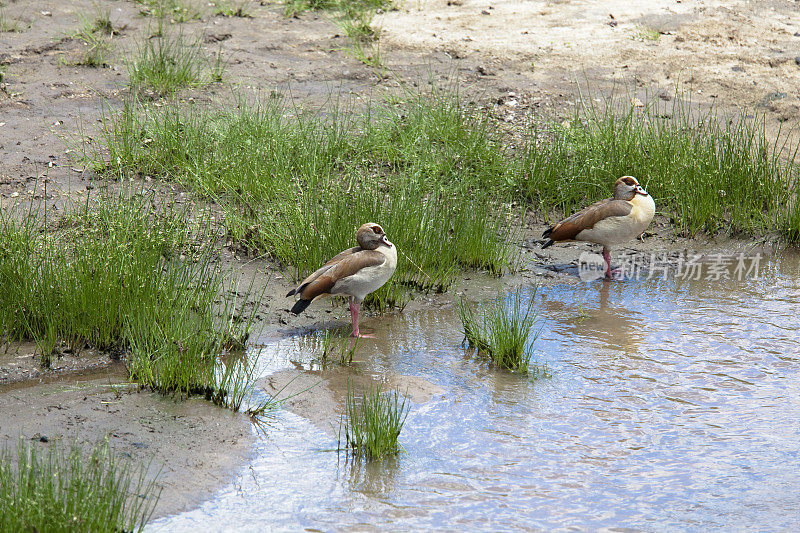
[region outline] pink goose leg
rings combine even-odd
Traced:
[[[614,277],[620,273],[620,269],[612,269],[611,264],[611,259],[609,251],[606,247],[603,247],[602,254],[607,266],[606,271],[606,279],[614,279]]]
[[[372,335],[364,335],[360,334],[359,329],[358,322],[360,307],[360,303],[356,303],[351,297],[349,305],[351,314],[351,318],[353,326],[353,331],[351,336],[357,338],[376,338]]]
[[[611,264],[610,254],[607,248],[603,246],[602,254],[604,259],[606,263],[606,278],[610,279],[613,278]]]

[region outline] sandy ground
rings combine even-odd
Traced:
[[[622,90],[639,89],[653,95],[674,93],[677,86],[690,92],[697,103],[712,104],[727,112],[742,108],[766,110],[771,129],[782,123],[797,124],[800,112],[800,6],[795,1],[745,1],[674,0],[663,2],[636,0],[594,2],[575,0],[538,1],[492,0],[421,0],[405,3],[400,13],[388,13],[380,17],[383,41],[388,49],[416,50],[422,55],[441,50],[457,60],[461,70],[486,77],[488,86],[531,95],[534,106],[551,104],[553,99],[566,106],[574,99],[575,83],[605,91],[617,84]]]
[[[790,0],[746,1],[672,0],[668,2],[618,1],[407,0],[400,8],[377,16],[388,77],[350,57],[342,31],[329,15],[310,13],[287,19],[280,4],[252,1],[247,6],[252,18],[204,17],[186,24],[187,31],[203,34],[207,55],[220,51],[228,61],[227,82],[184,93],[199,101],[222,100],[234,90],[267,94],[274,89],[297,102],[324,103],[332,92],[366,98],[403,82],[417,83],[429,77],[443,84],[457,76],[463,95],[494,109],[501,118],[514,125],[528,113],[562,113],[575,106],[578,83],[604,93],[615,87],[653,95],[673,93],[677,85],[692,91],[694,102],[732,112],[744,107],[765,111],[769,132],[796,127],[800,118],[800,4]],[[95,149],[104,109],[117,109],[128,94],[126,59],[153,23],[134,1],[90,0],[5,0],[1,12],[22,31],[0,33],[0,209],[40,199],[56,214],[72,201],[83,201],[104,186],[91,178],[77,154]],[[247,419],[198,401],[182,402],[108,386],[119,374],[89,382],[79,373],[112,364],[107,356],[89,351],[56,359],[48,371],[39,366],[30,345],[20,345],[0,356],[0,440],[41,435],[91,441],[110,435],[113,443],[136,459],[163,461],[165,494],[157,514],[179,511],[220,485],[246,460],[250,433]],[[521,233],[522,271],[493,282],[480,273],[468,274],[460,288],[472,297],[490,296],[497,287],[531,282],[558,283],[577,279],[567,268],[588,245],[579,244],[537,248],[544,222],[533,215]],[[270,264],[236,256],[235,250],[224,249],[223,260],[245,276],[268,284],[267,305],[261,318],[265,335],[284,335],[332,319],[347,324],[345,307],[313,306],[301,318],[290,315],[284,294],[292,284]],[[77,66],[86,47],[73,37],[83,17],[94,17],[98,10],[107,10],[118,33],[106,68]],[[299,378],[323,380],[318,402],[304,406],[300,397],[293,406],[324,428],[341,400],[342,377],[333,371]],[[664,221],[657,221],[643,243],[630,243],[637,250],[692,249],[719,244],[717,239],[689,241],[677,238]],[[417,297],[407,309],[452,304],[452,294]],[[437,392],[428,383],[404,382],[420,401]],[[298,374],[290,372],[268,378],[265,385],[273,390]],[[752,248],[753,243],[727,242],[731,250]],[[92,141],[82,147],[77,141],[84,134]]]

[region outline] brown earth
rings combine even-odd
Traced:
[[[456,77],[463,95],[488,107],[509,124],[518,123],[526,113],[561,113],[576,105],[578,84],[606,94],[616,86],[643,95],[672,95],[677,87],[692,91],[694,103],[733,112],[743,107],[765,112],[769,132],[796,127],[800,118],[800,4],[789,0],[747,1],[676,0],[658,3],[636,0],[599,3],[586,1],[416,0],[377,16],[386,71],[380,72],[355,60],[347,51],[347,40],[331,15],[308,13],[287,19],[281,4],[253,1],[246,5],[251,18],[211,17],[205,2],[196,2],[204,16],[184,24],[186,31],[202,33],[208,56],[219,51],[229,62],[224,83],[184,92],[183,98],[224,101],[233,90],[266,94],[274,90],[299,103],[323,104],[332,93],[367,97],[403,82],[420,83],[430,77],[437,83],[450,83]],[[0,33],[0,209],[35,200],[45,200],[52,214],[106,186],[92,179],[78,155],[96,149],[104,109],[117,109],[128,94],[126,60],[153,23],[137,2],[104,0],[5,0],[0,10],[20,31]],[[0,440],[46,435],[50,438],[97,440],[106,437],[132,457],[166,462],[162,481],[170,498],[161,502],[157,515],[181,510],[222,484],[245,461],[250,437],[247,419],[197,401],[181,402],[110,385],[122,379],[118,371],[94,382],[75,373],[112,364],[104,353],[66,354],[48,370],[41,369],[30,345],[12,346],[0,359]],[[574,274],[553,272],[574,262],[586,245],[568,245],[540,250],[535,242],[543,228],[542,221],[533,216],[521,233],[522,272],[491,282],[481,273],[467,275],[461,287],[475,297],[492,293],[491,287],[514,285],[535,279],[547,283],[575,280]],[[237,256],[234,250],[222,249],[223,260],[244,275],[268,284],[267,303],[262,319],[265,335],[287,334],[333,316],[344,325],[348,317],[343,309],[315,305],[301,317],[290,316],[284,295],[292,283],[270,264]],[[78,66],[86,46],[73,36],[83,17],[92,18],[106,9],[116,30],[107,68]],[[665,221],[658,221],[643,243],[631,243],[630,248],[641,250],[702,248],[705,243],[678,238]],[[451,304],[452,294],[416,298],[408,309]],[[742,250],[756,244],[732,241],[729,248]],[[278,386],[289,374],[272,378],[269,387]],[[171,184],[181,199],[188,196]]]

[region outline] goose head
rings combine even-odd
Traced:
[[[648,196],[648,194],[644,188],[640,185],[637,179],[632,176],[623,176],[616,180],[614,187],[614,198],[618,199],[631,201],[636,195]]]
[[[359,246],[363,249],[370,250],[374,250],[384,245],[391,248],[393,245],[388,239],[382,227],[375,223],[366,223],[359,228],[356,234],[356,239]]]

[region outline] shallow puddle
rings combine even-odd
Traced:
[[[492,369],[463,351],[458,320],[452,309],[411,313],[364,323],[377,328],[377,339],[363,342],[349,371],[363,380],[380,380],[384,376],[412,375],[444,391],[413,404],[400,439],[405,451],[395,460],[369,464],[350,462],[335,452],[338,416],[328,416],[328,427],[287,409],[279,411],[255,450],[254,460],[235,483],[194,511],[156,522],[153,529],[188,530],[210,527],[244,530],[525,530],[627,528],[635,530],[738,529],[793,529],[800,519],[800,348],[800,255],[786,255],[764,262],[760,280],[594,282],[542,288],[533,297],[540,301],[542,330],[536,344],[536,360],[546,362],[553,377],[534,381]],[[269,344],[262,357],[272,371],[308,366],[313,353],[306,335]],[[340,412],[344,394],[339,370],[321,371],[313,367],[309,375],[323,382],[306,394],[328,395],[332,413]]]

